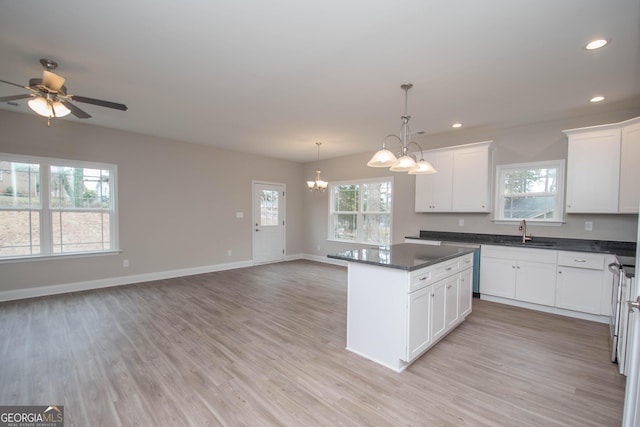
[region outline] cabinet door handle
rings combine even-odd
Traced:
[[[450,271],[452,268],[453,267],[448,267],[447,266],[446,271]]]
[[[449,289],[453,286],[450,284],[446,286],[447,288],[448,289]]]
[[[562,274],[562,271],[558,271],[558,274]]]
[[[423,276],[418,279],[421,281],[423,281],[427,279],[427,277],[425,276]]]
[[[512,265],[512,269],[515,269],[517,267],[514,265]]]
[[[583,263],[587,261],[584,259],[574,259],[575,262],[578,262]]]
[[[517,269],[520,269],[520,266],[517,266]]]

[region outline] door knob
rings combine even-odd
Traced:
[[[640,309],[640,296],[634,301],[627,301],[628,306],[629,308],[629,312],[632,312],[634,308],[636,309]]]

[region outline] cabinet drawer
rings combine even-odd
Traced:
[[[508,246],[486,245],[481,245],[481,257],[487,257],[514,260],[525,260],[533,262],[551,263],[555,264],[557,257],[557,251],[550,249],[526,248]]]
[[[558,251],[558,265],[572,267],[597,270],[604,270],[605,258],[604,254],[599,254],[580,252],[572,252]]]
[[[428,267],[428,268],[417,270],[411,273],[410,280],[409,293],[413,292],[422,288],[434,282],[433,275],[433,267]]]
[[[410,280],[409,293],[413,292],[435,282],[458,272],[462,269],[471,267],[473,264],[473,254],[469,254],[462,257],[447,261],[412,272],[410,276]]]

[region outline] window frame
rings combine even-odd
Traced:
[[[387,177],[351,180],[332,182],[329,183],[329,199],[327,240],[333,242],[385,246],[391,245],[393,241],[393,222],[394,184],[393,175]],[[362,185],[371,184],[389,183],[391,191],[391,198],[389,214],[389,243],[383,243],[371,242],[363,239],[363,216],[366,214],[386,214],[379,212],[363,212],[364,193],[362,190]],[[335,219],[338,212],[334,210],[335,202],[335,187],[344,185],[356,185],[359,187],[357,204],[359,209],[355,212],[357,224],[360,224],[356,228],[356,238],[353,240],[347,240],[336,238],[334,233],[335,227]]]
[[[529,223],[534,223],[538,225],[560,225],[564,223],[565,162],[564,158],[559,160],[552,160],[520,163],[496,165],[496,188],[494,201],[495,207],[494,222],[498,224],[510,224],[517,223],[524,219]],[[551,169],[556,168],[556,191],[554,195],[554,217],[549,219],[515,218],[506,218],[504,215],[504,205],[505,201],[504,196],[505,183],[504,174],[509,171],[519,170],[521,171],[535,169]],[[540,193],[531,193],[534,194],[542,194]],[[553,193],[546,193],[551,195]]]
[[[39,165],[40,207],[12,208],[7,210],[38,212],[39,218],[38,228],[40,235],[40,253],[0,256],[0,263],[6,262],[25,261],[47,258],[61,258],[90,256],[119,253],[118,196],[118,187],[117,178],[118,172],[116,164],[88,161],[4,153],[0,153],[0,159],[8,162],[34,164]],[[109,188],[111,204],[111,208],[81,208],[63,209],[51,206],[51,166],[105,170],[109,170]],[[110,247],[106,249],[62,252],[54,252],[52,214],[62,211],[69,212],[107,212],[109,216],[109,239]]]

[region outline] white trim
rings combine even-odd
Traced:
[[[264,264],[265,262],[254,262],[255,244],[255,229],[254,224],[256,224],[256,195],[255,191],[256,185],[269,185],[282,187],[283,194],[282,201],[282,218],[284,222],[283,229],[283,255],[281,259],[271,261],[265,263],[279,262],[286,260],[286,248],[287,238],[286,234],[288,222],[287,223],[286,206],[286,195],[287,191],[285,183],[256,180],[252,180],[251,183],[252,211],[251,233],[252,237],[252,261],[253,265],[257,265]]]
[[[605,316],[597,315],[547,306],[520,301],[505,298],[482,294],[480,291],[480,299],[488,301],[524,308],[533,310],[570,317],[608,324],[610,321],[610,316]]]
[[[167,279],[213,272],[241,268],[253,266],[251,260],[243,261],[184,269],[164,271],[134,275],[92,280],[72,283],[52,285],[48,285],[23,289],[17,289],[5,291],[0,291],[0,302],[4,301],[8,301],[74,292],[118,286],[127,285],[144,282]]]
[[[347,261],[330,258],[329,258],[325,255],[303,254],[303,259],[313,261],[329,264],[346,267],[349,263]]]
[[[0,302],[10,301],[76,292],[119,286],[131,285],[139,283],[214,272],[235,269],[250,267],[254,266],[252,259],[230,263],[218,264],[206,266],[133,275],[62,284],[57,284],[4,291],[0,291]],[[347,266],[347,261],[332,259],[319,255],[300,253],[293,255],[288,255],[285,260],[292,261],[301,259],[340,266]]]
[[[335,187],[343,185],[357,185],[359,186],[374,183],[384,183],[389,182],[391,187],[391,205],[388,213],[390,222],[389,243],[393,242],[393,227],[394,207],[396,199],[395,196],[395,185],[393,176],[385,177],[360,179],[330,182],[328,188],[329,193],[328,202],[328,214],[327,241],[350,244],[371,245],[375,245],[377,243],[362,241],[362,230],[359,228],[356,229],[356,240],[344,240],[336,239],[333,231],[335,214],[334,209],[334,191]],[[358,219],[358,223],[361,224],[361,218],[365,213],[362,206],[363,204],[362,191],[358,199],[358,211],[355,213]],[[366,212],[370,213],[386,215],[386,212]]]
[[[527,222],[535,223],[539,225],[544,223],[556,225],[561,225],[564,221],[565,164],[565,159],[559,159],[557,160],[551,160],[521,163],[497,165],[495,169],[495,186],[494,203],[495,209],[493,221],[496,224],[506,224],[510,221],[520,221],[520,219],[505,218],[503,208],[504,182],[503,175],[504,171],[513,170],[544,168],[550,169],[554,167],[557,171],[556,176],[556,186],[555,207],[556,215],[553,219],[545,220],[537,220],[526,218]]]

